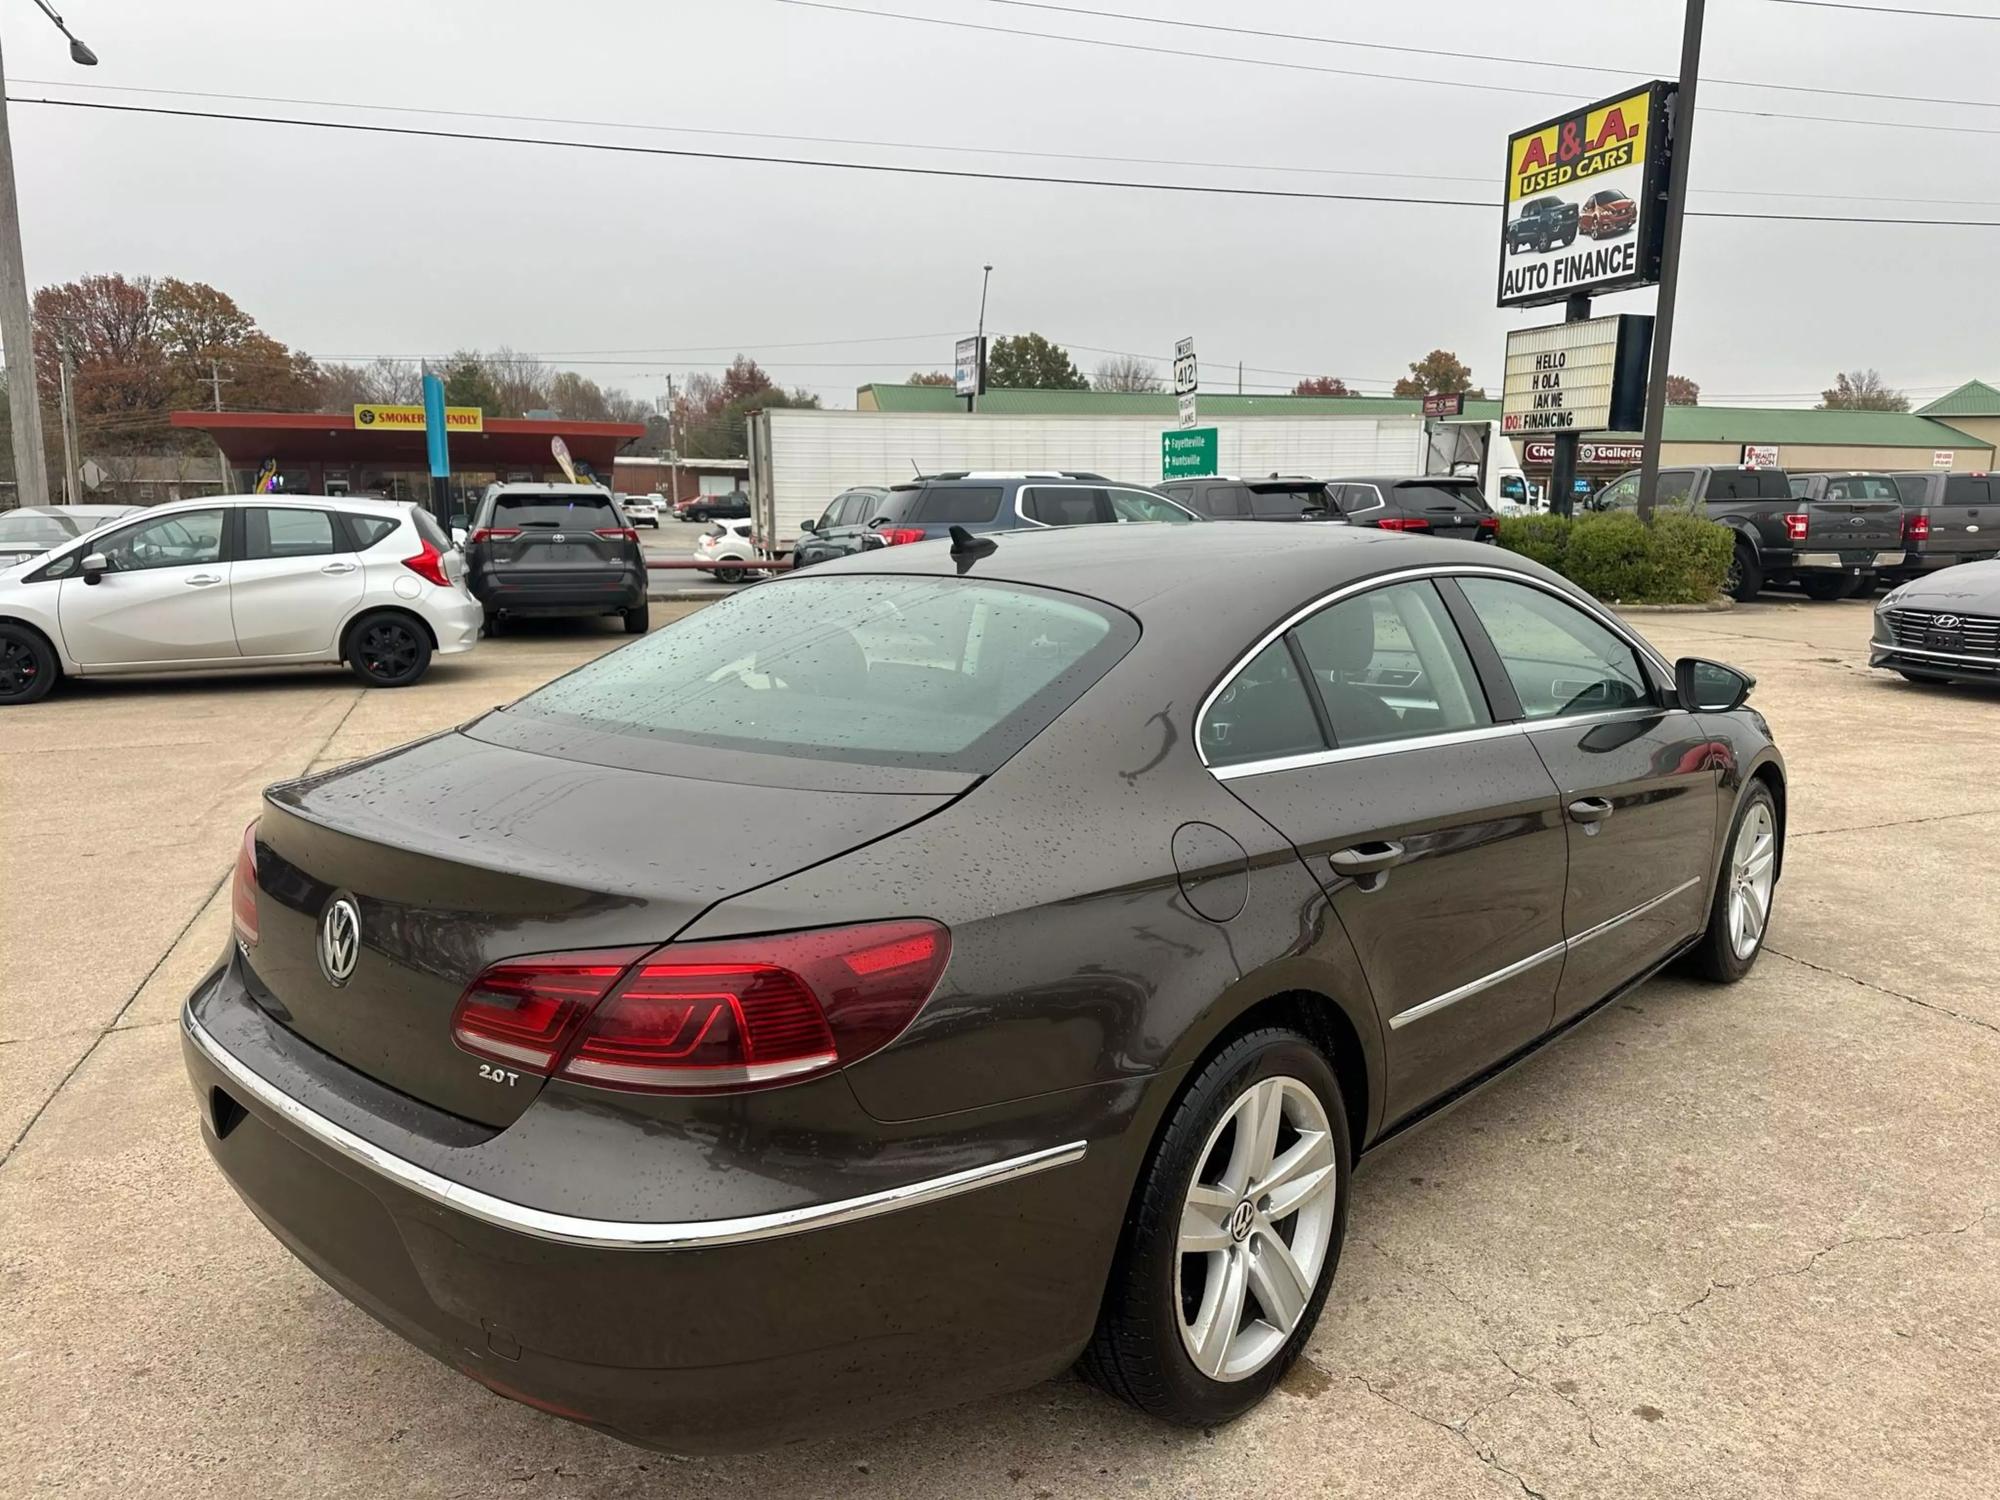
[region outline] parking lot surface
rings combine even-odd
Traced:
[[[1203,1433],[1163,1429],[1070,1378],[900,1428],[738,1459],[680,1460],[639,1450],[505,1401],[404,1345],[315,1278],[260,1227],[207,1160],[180,1063],[175,1011],[228,933],[227,870],[262,786],[453,725],[622,640],[607,626],[527,628],[437,667],[413,690],[365,692],[336,671],[70,685],[0,725],[0,1309],[0,1493],[177,1496],[1006,1496],[1204,1495],[1451,1496],[1991,1496],[2000,1467],[2000,999],[1999,789],[1985,771],[2000,733],[2000,692],[1915,687],[1865,667],[1868,606],[1768,602],[1721,613],[1644,615],[1635,622],[1669,654],[1707,655],[1748,667],[1791,769],[1789,848],[1769,943],[1752,976],[1731,990],[1663,976],[1359,1172],[1341,1272],[1307,1356],[1273,1399],[1234,1426]],[[655,604],[655,624],[696,606]]]

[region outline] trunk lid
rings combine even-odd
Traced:
[[[715,758],[691,751],[687,773],[629,766],[589,764],[453,732],[326,775],[273,788],[258,828],[259,942],[246,955],[253,994],[282,1025],[350,1067],[433,1107],[491,1126],[506,1127],[533,1101],[543,1081],[528,1072],[499,1077],[453,1043],[449,1025],[458,999],[475,975],[499,960],[560,950],[648,949],[669,939],[715,902],[849,851],[938,810],[974,779],[922,775],[909,791],[842,785],[752,785],[714,779]],[[332,984],[319,959],[320,922],[337,895],[351,899],[359,916],[359,954],[345,983]]]
[[[1902,505],[1896,500],[1818,500],[1807,502],[1807,544],[1815,548],[1849,550],[1854,549],[1891,550],[1901,547],[1902,538]]]
[[[496,534],[482,540],[492,565],[509,570],[510,581],[558,584],[586,575],[619,571],[636,545],[620,536],[600,536],[599,531],[621,531],[625,526],[607,495],[501,495],[496,501],[489,526]]]

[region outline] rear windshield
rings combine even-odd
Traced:
[[[1137,623],[1119,611],[1073,596],[957,578],[859,577],[788,580],[747,590],[582,667],[514,704],[506,713],[612,735],[796,757],[985,774],[994,769],[1069,706],[1137,640]]]
[[[1488,507],[1476,488],[1465,484],[1415,481],[1396,484],[1391,492],[1399,507],[1409,510],[1423,512],[1451,511],[1464,514],[1488,514]]]
[[[502,494],[495,501],[492,524],[511,527],[558,529],[569,528],[587,530],[620,524],[609,497],[601,494],[566,495]]]

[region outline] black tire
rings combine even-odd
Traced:
[[[1250,1032],[1229,1043],[1184,1086],[1163,1127],[1136,1185],[1095,1333],[1079,1364],[1080,1373],[1105,1390],[1156,1418],[1188,1426],[1209,1426],[1231,1420],[1257,1405],[1284,1376],[1311,1334],[1334,1277],[1346,1229],[1351,1156],[1346,1113],[1339,1085],[1326,1059],[1310,1041],[1290,1029],[1271,1027]],[[1213,1131],[1253,1084],[1282,1075],[1306,1085],[1326,1115],[1331,1143],[1335,1199],[1324,1262],[1297,1324],[1276,1355],[1254,1373],[1232,1381],[1215,1380],[1197,1369],[1182,1340],[1179,1235],[1184,1202]]]
[[[623,611],[621,616],[625,632],[629,635],[644,635],[649,628],[650,618],[648,605],[643,604]]]
[[[739,584],[745,581],[749,575],[749,570],[741,568],[725,568],[714,569],[714,576],[720,582],[727,584]]]
[[[398,688],[412,685],[425,674],[433,652],[427,631],[414,617],[398,611],[386,610],[364,615],[350,626],[342,652],[352,671],[369,687]]]
[[[1808,598],[1818,602],[1831,602],[1845,599],[1853,595],[1860,587],[1859,576],[1854,574],[1817,572],[1801,574],[1798,580],[1800,588]]]
[[[1725,587],[1731,598],[1738,602],[1753,602],[1763,588],[1763,574],[1761,566],[1749,544],[1739,538],[1736,544]]]
[[[50,692],[61,675],[59,662],[50,643],[36,631],[24,626],[0,623],[0,706],[16,706],[38,701]]]
[[[1688,955],[1687,965],[1697,976],[1719,983],[1735,983],[1752,969],[1768,932],[1768,919],[1758,934],[1756,944],[1747,956],[1739,955],[1730,935],[1730,899],[1733,891],[1732,866],[1738,837],[1746,820],[1760,807],[1769,818],[1779,841],[1774,855],[1782,857],[1782,832],[1771,793],[1762,782],[1754,782],[1740,804],[1723,847],[1708,922],[1697,945]],[[1775,862],[1771,895],[1775,900]]]
[[[504,617],[497,611],[489,609],[484,612],[483,623],[483,634],[488,638],[498,637],[504,630]]]

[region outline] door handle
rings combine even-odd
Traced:
[[[1330,853],[1327,859],[1337,875],[1356,878],[1365,890],[1378,889],[1386,871],[1403,860],[1406,852],[1402,842],[1391,840],[1379,840],[1362,843]]]
[[[206,586],[218,584],[224,581],[220,575],[203,574],[189,575],[184,581],[189,586]]]
[[[323,566],[320,571],[326,574],[335,575],[351,573],[357,570],[357,565],[344,562],[336,562]]]
[[[1593,796],[1579,799],[1568,804],[1567,814],[1572,821],[1587,825],[1600,823],[1609,818],[1615,810],[1612,802],[1606,798]]]

